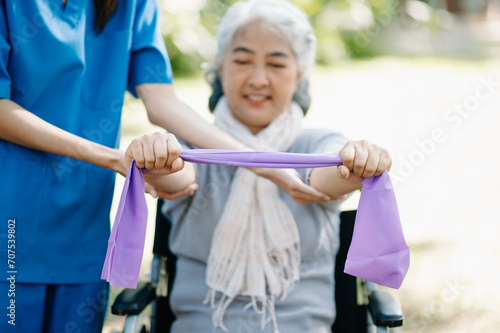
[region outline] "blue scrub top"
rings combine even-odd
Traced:
[[[117,147],[119,142],[120,122],[124,94],[127,89],[136,97],[135,86],[145,83],[172,83],[172,73],[163,38],[159,30],[159,7],[156,0],[120,0],[117,11],[110,17],[104,31],[99,33],[95,28],[94,0],[69,0],[65,6],[61,0],[32,0],[22,1],[0,0],[0,97],[12,100],[44,120],[74,134],[110,147]],[[114,184],[114,173],[90,164],[65,157],[28,149],[0,139],[0,264],[2,276],[15,269],[17,281],[39,283],[85,283],[99,281],[109,236],[109,216]],[[15,220],[15,267],[8,267],[7,238],[13,227],[9,220]]]

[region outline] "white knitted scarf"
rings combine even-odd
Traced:
[[[274,302],[277,297],[284,298],[299,278],[300,250],[300,239],[295,220],[289,208],[279,197],[279,188],[269,180],[258,176],[253,172],[245,168],[237,168],[223,213],[214,233],[206,271],[206,281],[210,289],[207,299],[215,310],[213,317],[214,326],[226,330],[223,323],[224,312],[237,295],[251,296],[250,304],[262,317],[262,329],[270,319],[273,323],[275,332],[278,332],[274,309]],[[236,119],[229,108],[226,100],[223,96],[214,110],[215,125],[241,142],[257,151],[287,151],[300,134],[303,114],[298,105],[292,102],[283,113],[257,135],[253,135],[248,128]]]

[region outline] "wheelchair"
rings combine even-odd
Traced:
[[[336,279],[335,298],[337,310],[337,317],[332,327],[332,333],[376,333],[389,332],[393,333],[402,332],[403,317],[400,303],[394,293],[379,287],[375,284],[352,276],[343,272],[345,262],[352,237],[356,211],[346,211],[341,213],[340,236],[340,248],[336,258],[335,281]],[[175,275],[176,257],[170,252],[167,241],[171,225],[161,212],[161,208],[163,201],[159,198],[156,215],[156,224],[150,282],[139,282],[136,289],[124,289],[116,298],[111,308],[112,314],[126,317],[123,333],[168,333],[175,317],[169,305],[169,292],[172,288]],[[140,322],[141,315],[149,305],[150,314],[149,323]]]

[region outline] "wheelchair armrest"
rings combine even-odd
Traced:
[[[403,317],[402,313],[401,306],[396,296],[391,293],[387,291],[381,290],[374,290],[369,292],[368,296],[369,304],[368,304],[373,321],[376,326],[391,327],[399,327],[403,325]]]
[[[153,283],[149,282],[139,282],[136,289],[124,289],[117,297],[112,305],[111,310],[113,314],[122,316],[127,315],[137,315],[141,313],[144,309],[151,301],[155,299],[156,295],[156,287]]]

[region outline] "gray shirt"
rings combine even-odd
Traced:
[[[230,191],[230,185],[237,167],[220,165],[196,164],[198,189],[194,196],[165,202],[162,211],[173,224],[169,241],[172,252],[178,257],[176,275],[171,296],[171,306],[177,318],[170,332],[224,332],[221,328],[214,331],[211,318],[213,311],[209,305],[203,303],[209,290],[205,282],[206,265],[213,233],[222,213]],[[282,300],[276,300],[275,309],[278,326],[281,333],[328,333],[335,318],[334,289],[334,269],[335,257],[339,244],[339,200],[321,204],[300,205],[296,203],[284,192],[280,190],[280,197],[288,206],[295,217],[301,240],[301,254],[300,279],[291,292]],[[261,316],[251,308],[243,309],[250,301],[250,297],[238,296],[225,311],[223,321],[229,332],[242,333],[273,333],[273,324],[268,322],[261,331]],[[328,130],[306,129],[288,151],[296,153],[334,153],[339,151],[347,140],[340,134]],[[299,174],[306,182],[311,169],[298,169]]]

